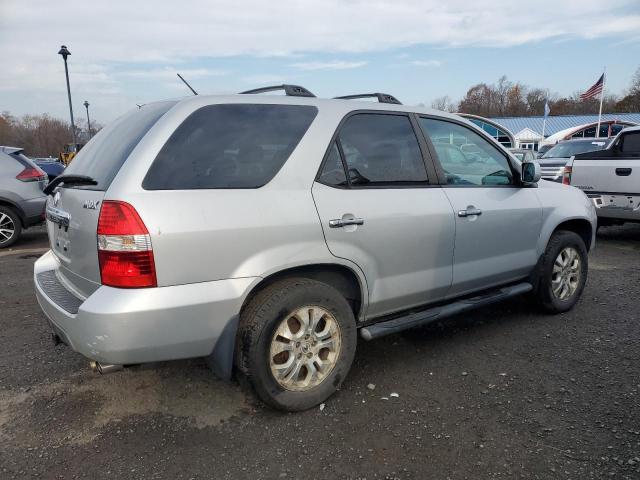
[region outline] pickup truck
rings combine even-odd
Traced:
[[[563,178],[563,183],[572,185],[582,190],[593,202],[597,212],[599,227],[620,224],[627,222],[640,222],[640,126],[625,129],[616,137],[606,149],[602,150],[578,154],[572,157],[565,167]]]

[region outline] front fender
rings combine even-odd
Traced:
[[[597,223],[597,217],[595,208],[591,200],[578,188],[542,180],[537,191],[543,210],[543,221],[542,228],[537,245],[538,256],[543,254],[551,236],[558,226],[568,221],[574,220],[585,221],[591,225],[591,238],[590,249],[594,248]]]

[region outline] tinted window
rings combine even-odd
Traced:
[[[334,142],[329,153],[329,155],[326,161],[321,174],[318,180],[322,183],[333,186],[342,186],[347,185],[347,180],[343,165],[336,143]]]
[[[508,185],[513,183],[512,173],[506,156],[486,139],[469,128],[451,122],[425,118],[421,118],[420,122],[435,147],[440,163],[445,172],[448,184],[455,185]]]
[[[141,107],[126,114],[102,129],[80,151],[65,170],[65,174],[89,175],[99,183],[95,186],[85,186],[80,188],[99,190],[106,190],[132,151],[139,142],[164,113],[168,111],[176,102],[159,102]]]
[[[286,161],[305,133],[316,115],[317,109],[311,106],[280,105],[229,104],[206,106],[191,114],[174,132],[158,154],[144,180],[143,187],[150,190],[250,188],[256,188],[264,185],[272,179]]]
[[[339,140],[343,151],[351,185],[402,184],[421,183],[427,181],[426,170],[416,136],[408,117],[397,115],[367,114],[357,114],[348,118],[339,132]]]
[[[624,135],[623,140],[621,151],[625,152],[640,152],[640,132],[635,132],[633,133],[628,133]]]

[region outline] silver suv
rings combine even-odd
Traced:
[[[14,147],[0,146],[0,249],[13,245],[19,238],[23,229],[43,222],[46,197],[42,192],[47,183],[47,174],[22,153],[24,149]]]
[[[531,162],[520,163],[483,131],[459,116],[400,104],[391,95],[375,94],[380,103],[338,99],[316,99],[304,88],[286,85],[284,96],[258,95],[264,89],[230,96],[200,96],[145,105],[112,122],[89,142],[62,175],[48,186],[47,223],[51,249],[35,263],[36,295],[57,339],[92,360],[100,372],[114,371],[125,365],[201,356],[220,377],[229,378],[234,368],[267,404],[284,410],[302,410],[316,405],[333,394],[346,377],[354,357],[358,335],[367,340],[414,327],[526,292],[549,313],[570,310],[581,295],[587,276],[587,251],[593,247],[596,217],[593,205],[579,189],[540,180],[539,166]]]

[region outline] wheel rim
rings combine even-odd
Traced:
[[[580,281],[581,273],[581,260],[578,251],[572,247],[565,247],[558,255],[554,262],[552,274],[552,291],[555,297],[561,300],[566,300],[573,296],[577,290]]]
[[[271,372],[278,384],[287,390],[294,391],[304,391],[314,388],[324,381],[334,368],[340,355],[341,343],[341,334],[339,325],[334,316],[327,309],[317,306],[303,306],[282,320],[272,338],[269,355]]]
[[[15,233],[15,225],[12,218],[8,215],[0,212],[0,243],[4,243],[8,241],[12,238]]]

